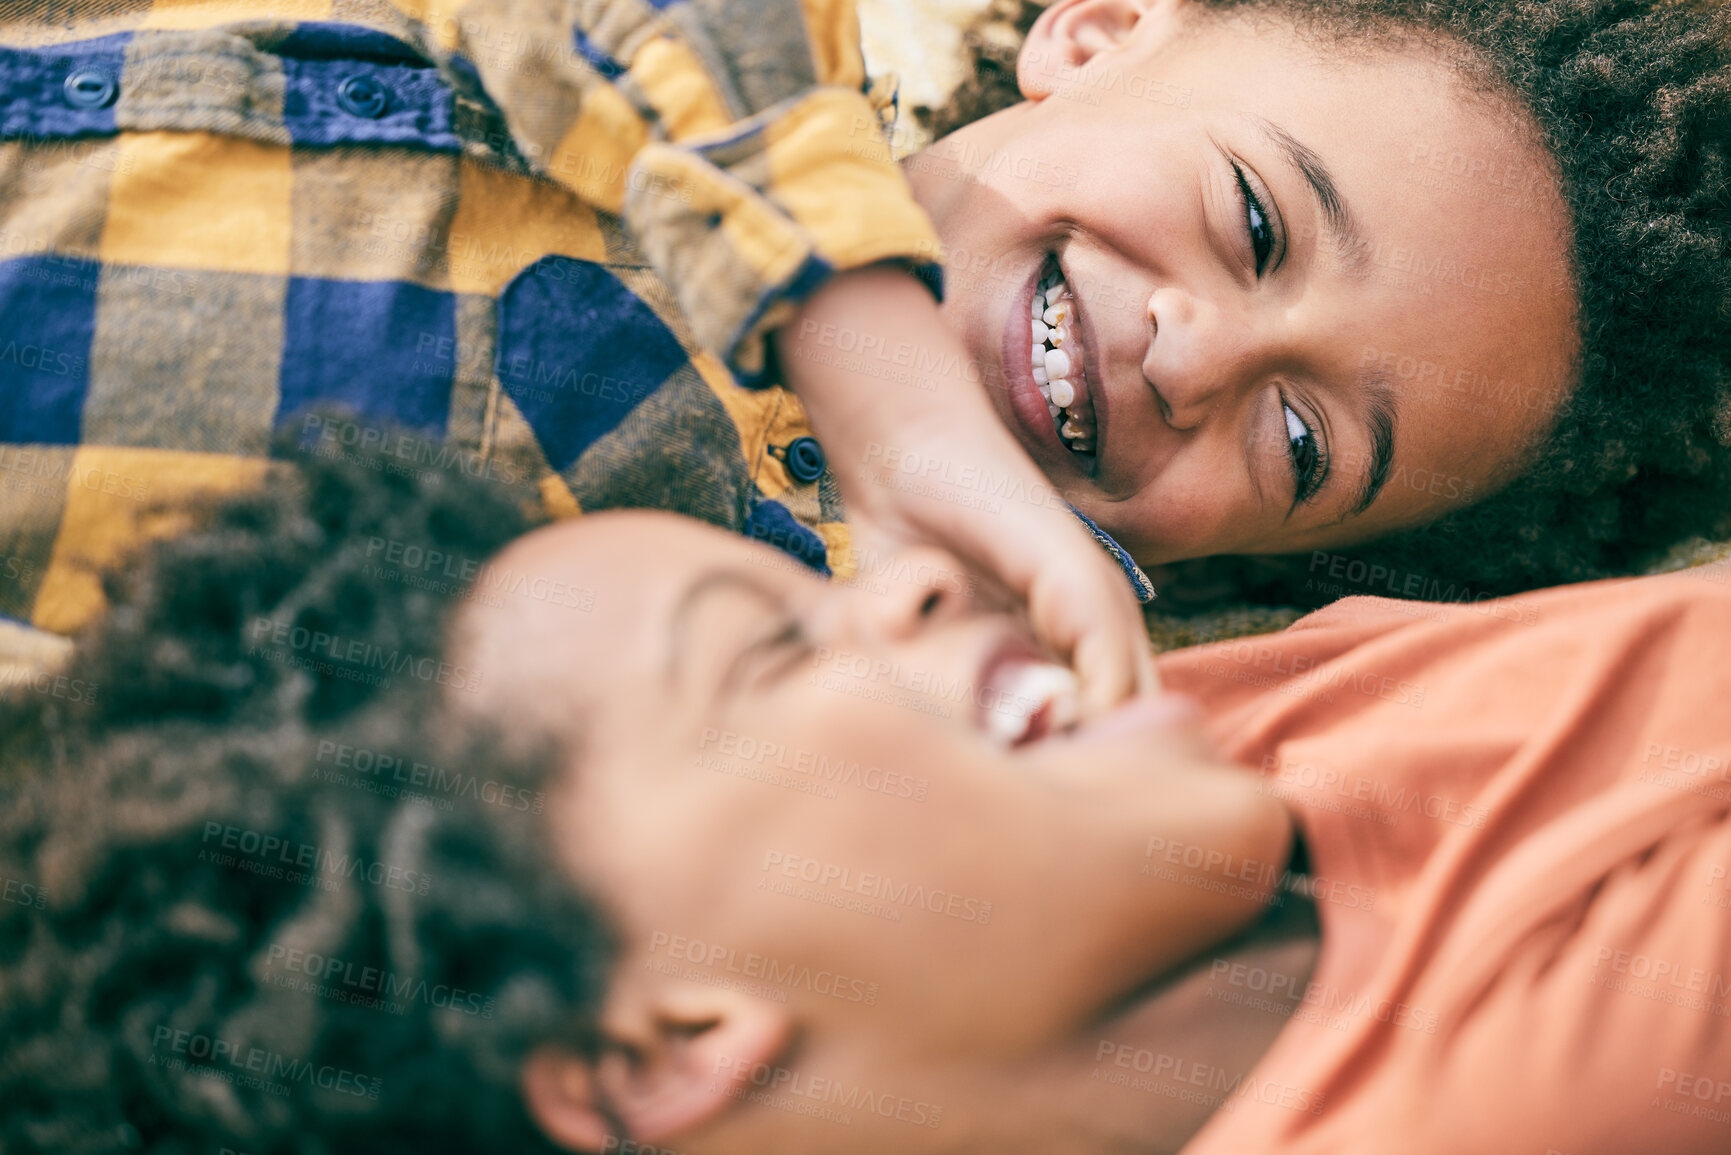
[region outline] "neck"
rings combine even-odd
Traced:
[[[1236,1087],[1264,1056],[1289,1021],[1286,1016],[1227,998],[1241,991],[1230,982],[1236,967],[1258,968],[1301,991],[1314,971],[1320,949],[1320,931],[1313,903],[1290,894],[1266,918],[1240,936],[1206,953],[1144,991],[1087,1036],[1047,1082],[1057,1091],[1045,1117],[1061,1120],[1064,1130],[1040,1149],[1082,1155],[1170,1155],[1179,1151],[1232,1095],[1219,1087]]]

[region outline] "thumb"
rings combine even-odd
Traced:
[[[1122,576],[1078,529],[1081,549],[1052,557],[1033,575],[1026,591],[1030,623],[1039,639],[1070,662],[1081,684],[1081,704],[1085,717],[1099,716],[1133,694],[1154,693],[1160,686],[1141,613]]]

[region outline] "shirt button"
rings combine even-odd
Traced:
[[[387,112],[390,102],[390,93],[382,84],[369,76],[359,75],[346,78],[338,88],[337,97],[339,105],[350,114],[367,119],[378,119]]]
[[[81,109],[101,109],[112,105],[117,99],[119,88],[115,79],[100,70],[86,68],[74,71],[65,80],[63,90],[68,103]]]
[[[802,436],[793,440],[786,448],[786,466],[793,479],[802,484],[816,481],[823,473],[826,467],[826,456],[819,442],[811,436]]]

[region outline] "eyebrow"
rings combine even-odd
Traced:
[[[1340,192],[1332,173],[1321,157],[1280,125],[1256,116],[1252,120],[1310,190],[1333,237],[1336,251],[1351,270],[1362,266],[1368,258],[1368,249],[1356,218]],[[1387,482],[1392,464],[1398,415],[1394,391],[1386,377],[1373,373],[1361,378],[1361,387],[1367,397],[1365,418],[1372,450],[1343,520],[1363,513],[1375,502]]]
[[[1331,171],[1321,157],[1282,127],[1259,117],[1251,117],[1253,121],[1292,169],[1301,177],[1311,192],[1335,242],[1335,248],[1350,269],[1361,266],[1368,257],[1357,220],[1342,195]]]
[[[1388,479],[1393,457],[1398,410],[1395,401],[1395,391],[1386,378],[1374,373],[1361,378],[1361,387],[1367,397],[1366,420],[1370,435],[1371,451],[1351,505],[1345,517],[1349,518],[1363,513],[1374,503]]]
[[[714,593],[728,589],[743,591],[763,601],[765,605],[779,611],[785,608],[778,594],[761,584],[755,576],[735,569],[719,568],[704,573],[686,589],[670,613],[668,645],[665,658],[664,679],[670,686],[676,682],[678,670],[684,663],[689,617],[703,600]],[[734,680],[740,664],[757,648],[755,644],[742,649],[729,665],[719,684],[726,687]]]

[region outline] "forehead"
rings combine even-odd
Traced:
[[[538,529],[507,548],[488,564],[477,585],[488,597],[469,602],[457,623],[457,636],[487,673],[496,692],[513,696],[566,697],[661,675],[680,604],[707,573],[728,570],[749,573],[768,589],[797,580],[770,550],[692,519],[651,511],[595,513]]]
[[[1374,378],[1390,387],[1401,412],[1393,475],[1372,511],[1352,523],[1354,532],[1381,532],[1483,497],[1546,427],[1573,385],[1577,344],[1569,215],[1556,170],[1527,114],[1462,74],[1453,49],[1419,40],[1401,44],[1296,33],[1289,24],[1266,17],[1207,19],[1168,45],[1151,44],[1145,61],[1190,95],[1193,114],[1269,145],[1257,153],[1265,175],[1272,177],[1296,247],[1314,246],[1312,265],[1294,315],[1327,329],[1338,361],[1326,367],[1338,379]],[[1344,246],[1328,236],[1306,185],[1286,169],[1261,123],[1276,125],[1323,160],[1361,228]]]
[[[593,513],[535,531],[501,554],[495,565],[504,572],[495,579],[512,591],[498,611],[485,615],[534,641],[583,640],[588,656],[604,656],[603,669],[642,664],[645,655],[663,660],[666,635],[690,629],[711,617],[708,602],[725,603],[717,615],[739,615],[748,603],[778,604],[788,599],[821,594],[826,584],[802,563],[781,551],[686,516],[651,509]],[[710,599],[709,592],[729,595]]]

